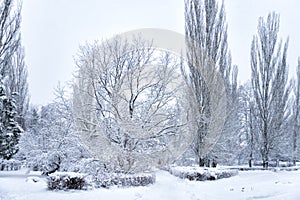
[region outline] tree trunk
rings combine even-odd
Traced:
[[[199,157],[199,167],[205,167],[205,158]]]
[[[268,164],[268,159],[263,159],[263,167],[264,169],[268,169],[269,163]]]
[[[46,171],[45,171],[41,174],[44,175],[48,176],[48,175],[60,170],[61,160],[60,156],[58,157],[58,161],[55,163],[52,164],[56,166],[54,167],[50,170]]]
[[[215,168],[217,167],[217,161],[213,159],[212,163],[212,167]]]
[[[297,144],[297,135],[296,128],[294,128],[293,137],[293,155],[292,153],[293,157],[293,165],[296,166],[296,158]]]
[[[210,167],[211,165],[210,166],[211,162],[210,159],[206,158],[206,167]]]
[[[279,167],[279,160],[277,158],[276,163],[276,167]]]
[[[264,125],[263,138],[264,142],[263,143],[263,156],[262,154],[263,162],[263,167],[264,169],[268,169],[268,165],[269,153],[269,147],[268,149],[269,145],[268,134],[268,129],[267,120],[264,120],[264,124],[263,127]]]

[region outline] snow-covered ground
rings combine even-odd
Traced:
[[[223,199],[236,200],[249,199],[288,200],[300,200],[300,171],[293,171],[289,172],[285,171],[274,172],[270,171],[253,171],[239,172],[239,175],[230,178],[213,181],[198,182],[194,181],[183,180],[173,176],[165,171],[160,171],[156,172],[156,184],[145,187],[118,188],[104,189],[98,189],[83,191],[51,191],[47,190],[45,179],[40,178],[34,174],[25,174],[25,171],[9,172],[0,172],[0,199],[5,200],[86,200],[84,199],[95,200],[101,199],[108,200],[154,200],[204,200]]]

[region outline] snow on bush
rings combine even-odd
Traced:
[[[153,174],[144,173],[134,174],[128,174],[120,172],[117,172],[112,169],[109,168],[104,164],[98,161],[91,158],[86,158],[88,159],[82,159],[78,162],[71,168],[69,168],[73,171],[86,174],[89,174],[90,182],[92,182],[95,188],[109,188],[113,186],[127,187],[130,186],[144,186],[155,183],[155,175]]]
[[[210,168],[190,167],[182,167],[176,166],[178,167],[170,167],[168,170],[171,174],[177,177],[184,179],[199,181],[214,180],[225,178],[228,178],[234,176],[238,174],[238,170],[226,169]]]
[[[292,161],[286,161],[274,160],[270,160],[272,161],[268,161],[268,167],[292,167],[293,165]],[[263,161],[257,161],[252,165],[257,166],[263,166]]]
[[[88,184],[85,178],[87,176],[84,174],[77,173],[71,172],[58,172],[60,173],[55,173],[51,175],[47,178],[47,183],[48,189],[53,190],[67,190],[72,189],[79,190],[84,189],[86,188]]]
[[[150,184],[154,184],[156,179],[155,174],[142,173],[136,174],[132,174],[114,173],[105,173],[101,174],[98,174],[100,175],[94,177],[94,183],[96,188],[101,188],[99,187],[105,188],[109,188],[113,186],[125,187],[134,186],[146,186]]]
[[[67,190],[72,189],[79,190],[86,189],[90,186],[97,188],[109,188],[113,186],[123,187],[138,186],[146,186],[150,184],[154,184],[156,179],[154,174],[143,173],[135,174],[113,173],[102,172],[97,175],[89,175],[81,173],[69,172],[57,172],[48,176],[47,181],[48,189],[53,190]]]

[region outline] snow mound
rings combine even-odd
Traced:
[[[36,183],[41,181],[39,177],[35,176],[29,176],[31,177],[27,177],[25,181],[27,182]]]

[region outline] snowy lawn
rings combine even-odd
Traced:
[[[293,171],[289,172],[285,171],[274,172],[270,171],[251,171],[241,172],[236,176],[230,178],[204,182],[184,180],[176,177],[165,171],[160,171],[156,172],[156,184],[144,187],[119,188],[115,187],[110,189],[98,189],[83,191],[51,191],[47,190],[45,179],[41,178],[35,174],[30,173],[26,175],[24,171],[10,172],[2,171],[0,174],[0,200],[59,200],[83,200],[87,199],[91,200],[95,199],[116,200],[120,199],[125,200],[161,200],[197,200],[230,199],[228,200],[241,199],[265,199],[280,200],[284,199],[291,200],[300,200],[300,171]]]

